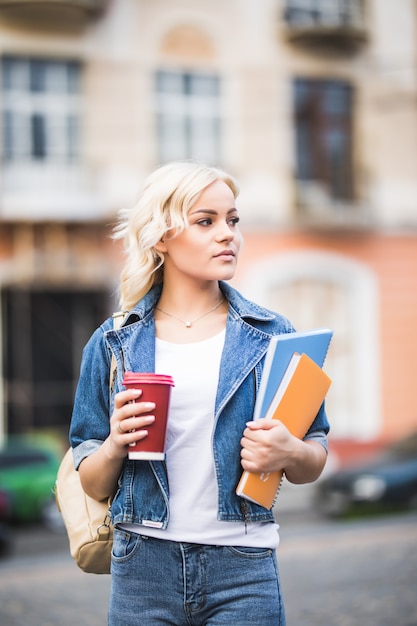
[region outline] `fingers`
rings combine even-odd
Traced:
[[[128,403],[134,402],[142,395],[142,391],[138,389],[128,389],[115,394],[114,399],[114,405],[115,409],[119,409]]]
[[[273,420],[259,419],[259,420],[247,422],[241,441],[242,448],[250,445],[251,442],[260,443],[269,441],[270,435],[268,432],[274,428],[279,428],[283,424],[278,420]]]
[[[145,428],[154,422],[155,416],[151,413],[155,408],[155,403],[151,402],[142,402],[138,401],[142,392],[138,390],[131,389],[120,392],[115,395],[114,404],[114,411],[110,420],[112,437],[120,444],[124,446],[144,438],[149,433]]]
[[[148,430],[145,428],[155,421],[155,416],[151,415],[147,415],[142,417],[122,420],[116,422],[116,429],[121,441],[124,445],[138,441],[144,438],[148,435]]]
[[[252,422],[248,422],[244,431],[241,441],[241,463],[244,469],[256,472],[271,471],[275,464],[280,465],[280,460],[282,456],[282,451],[286,446],[286,441],[289,434],[285,426],[278,420],[271,420],[261,419]]]
[[[281,423],[280,420],[264,419],[257,419],[259,420],[250,421],[246,423],[247,428],[252,431],[259,430],[267,430],[278,427]]]

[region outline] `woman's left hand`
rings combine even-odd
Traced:
[[[241,441],[241,463],[243,468],[248,471],[257,473],[264,472],[269,472],[285,468],[290,461],[295,449],[297,449],[297,440],[280,421],[276,420],[260,419],[252,422],[248,422]]]
[[[303,441],[292,435],[283,423],[278,420],[259,419],[255,421],[248,422],[241,441],[241,464],[244,470],[257,473],[285,470],[286,478],[291,482],[300,484],[315,481],[321,473],[326,462],[327,455],[325,450],[321,444],[315,441]]]

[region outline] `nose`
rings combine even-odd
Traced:
[[[225,222],[222,221],[219,225],[219,227],[216,234],[216,239],[219,241],[232,241],[235,235],[235,230],[230,226],[228,222],[224,221]]]

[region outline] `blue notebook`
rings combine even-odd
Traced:
[[[264,368],[260,385],[255,405],[253,420],[264,417],[276,391],[294,353],[295,352],[306,354],[321,367],[323,366],[333,333],[330,329],[323,328],[306,331],[301,331],[274,336],[271,340],[266,356]]]

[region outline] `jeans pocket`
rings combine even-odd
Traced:
[[[228,549],[234,554],[241,557],[248,558],[263,558],[271,556],[273,550],[269,548],[263,548],[240,546],[229,546]]]
[[[112,560],[115,562],[124,562],[130,559],[135,552],[139,549],[142,539],[142,538],[139,534],[120,529],[116,527],[114,531],[114,536],[112,552]]]

